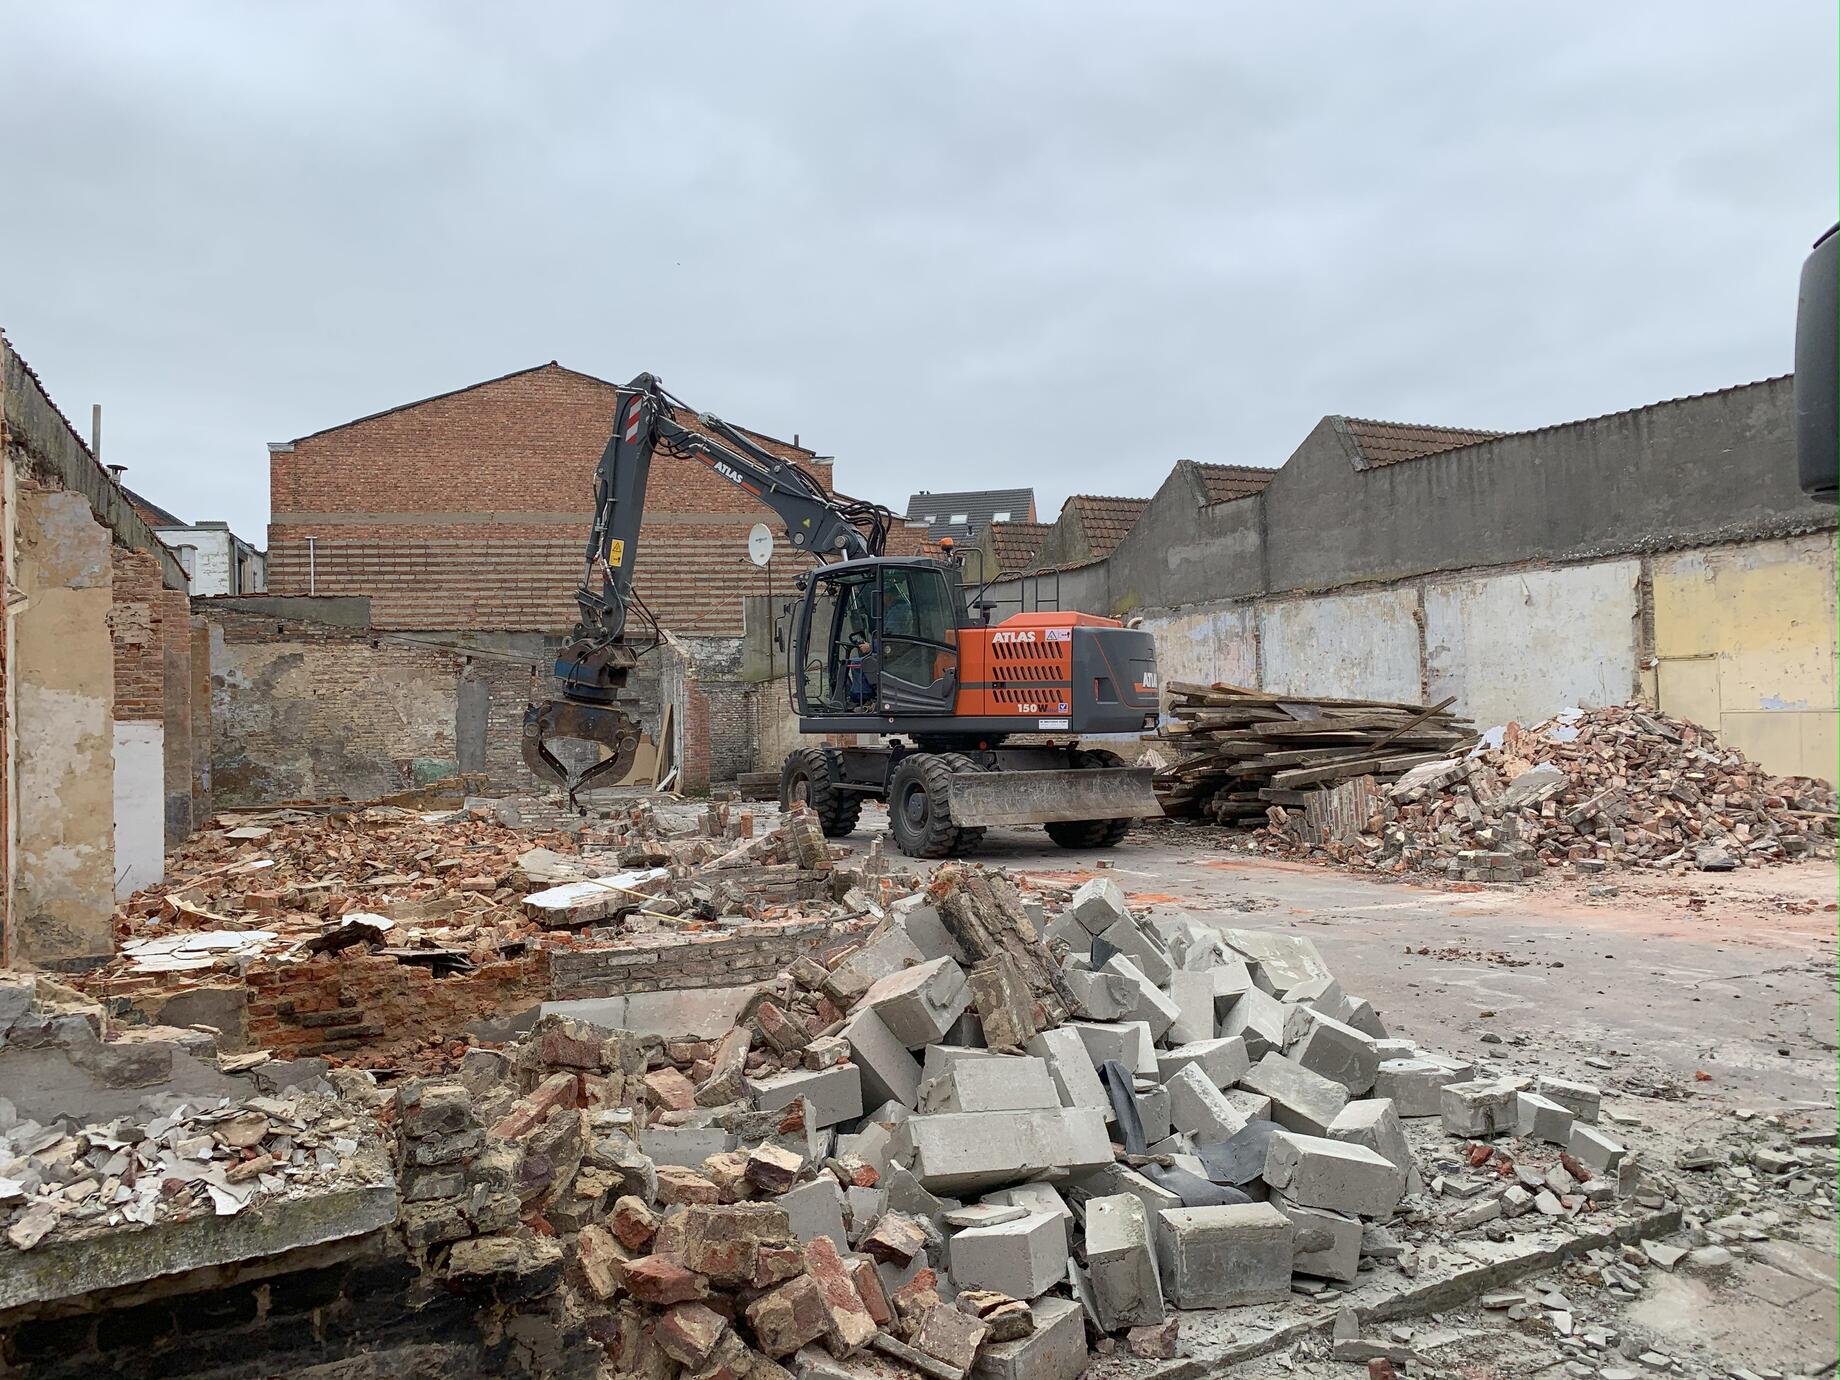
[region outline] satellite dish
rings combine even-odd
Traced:
[[[772,533],[765,523],[755,523],[748,536],[747,549],[749,558],[755,565],[764,567],[770,562],[773,552],[773,544]]]

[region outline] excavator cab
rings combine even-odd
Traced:
[[[958,642],[963,596],[954,570],[937,562],[873,558],[832,564],[807,573],[793,625],[792,664],[800,669],[793,679],[794,704],[802,717],[952,715],[959,685]]]

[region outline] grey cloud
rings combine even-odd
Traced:
[[[1034,482],[1049,513],[1068,491],[1149,493],[1177,457],[1276,465],[1325,411],[1502,428],[1546,424],[1786,370],[1797,267],[1808,242],[1835,218],[1835,13],[1815,3],[1325,7],[1183,4],[236,5],[59,3],[0,8],[0,91],[7,113],[0,320],[74,418],[105,402],[109,457],[165,506],[260,535],[267,499],[265,443],[550,358],[612,378],[651,368],[694,403],[838,454],[846,488],[897,504],[911,488]]]

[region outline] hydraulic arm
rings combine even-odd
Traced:
[[[888,510],[872,504],[835,499],[805,471],[765,449],[743,431],[708,413],[694,414],[649,374],[641,374],[618,393],[615,427],[596,468],[593,521],[577,591],[578,623],[554,663],[563,698],[532,704],[526,712],[523,740],[525,762],[541,777],[566,786],[570,797],[596,780],[616,779],[629,768],[639,744],[639,726],[619,705],[637,655],[657,642],[655,623],[641,639],[628,635],[633,610],[645,611],[633,585],[646,492],[654,455],[693,461],[754,496],[778,515],[794,548],[830,561],[880,555],[893,517]],[[552,750],[557,740],[579,740],[609,753],[574,770]]]

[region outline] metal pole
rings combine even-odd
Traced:
[[[311,597],[316,594],[316,560],[315,537],[309,535],[306,539],[309,564],[309,588],[308,593]]]
[[[102,421],[102,405],[95,402],[92,406],[92,437],[91,446],[93,458],[100,464],[102,455],[102,439],[101,435]]]

